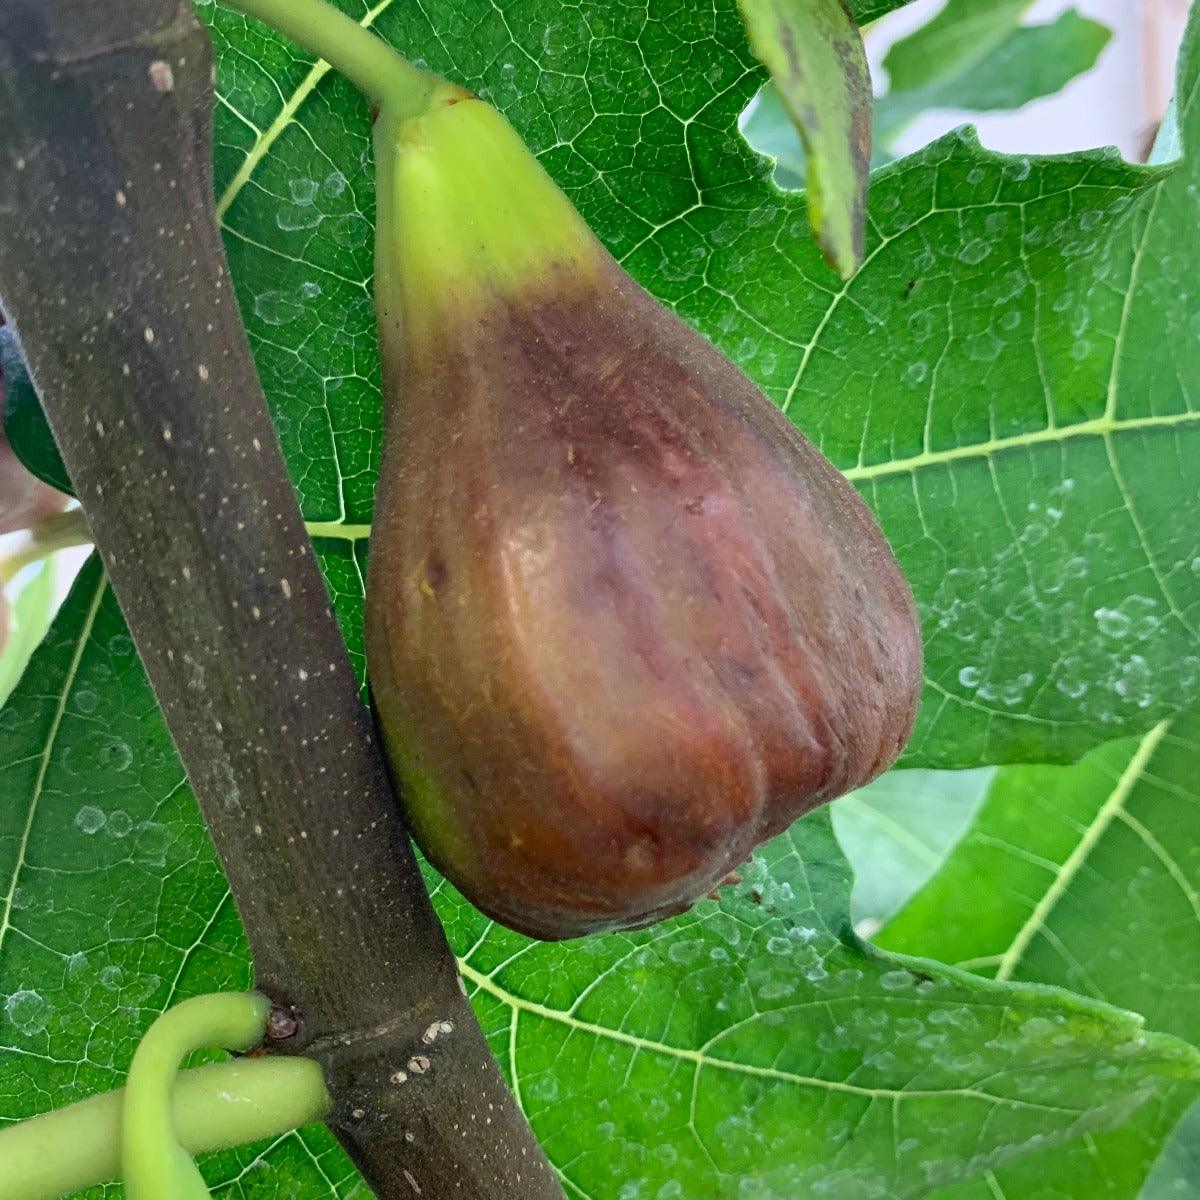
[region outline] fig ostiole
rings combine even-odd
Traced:
[[[638,286],[612,258],[503,117],[485,102],[448,86],[419,117],[381,114],[376,126],[379,195],[376,292],[385,388],[385,444],[371,542],[366,614],[367,667],[378,720],[416,839],[431,861],[486,914],[540,939],[640,926],[687,909],[772,836],[810,809],[868,781],[894,761],[912,728],[921,679],[921,645],[911,592],[874,518],[846,480],[734,364]]]

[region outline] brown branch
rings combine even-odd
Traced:
[[[231,289],[213,209],[211,167],[211,50],[186,1],[7,0],[0,32],[0,106],[5,123],[0,174],[0,277],[4,310],[17,329],[60,448],[224,864],[251,942],[259,986],[300,1016],[296,1030],[276,1044],[320,1059],[338,1105],[331,1124],[381,1198],[561,1198],[557,1183],[501,1077],[461,989],[456,966],[422,884],[273,433]]]

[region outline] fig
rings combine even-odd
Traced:
[[[911,591],[872,515],[845,479],[735,365],[637,285],[610,255],[498,111],[457,92],[416,119],[377,122],[380,230],[375,284],[385,388],[385,443],[371,540],[366,615],[368,673],[378,720],[415,839],[435,866],[487,915],[543,940],[641,926],[686,909],[800,814],[870,780],[894,761],[913,725],[921,675],[921,647]]]

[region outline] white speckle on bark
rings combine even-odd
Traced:
[[[172,430],[169,424],[164,424],[162,431],[163,440],[169,443],[172,439]]]
[[[289,581],[285,578],[281,578],[280,585],[281,590],[285,598],[290,599],[292,596],[292,590]]]
[[[156,60],[150,64],[148,72],[150,80],[156,91],[164,93],[170,92],[174,86],[174,75],[170,64],[162,60]]]
[[[199,364],[197,369],[198,371],[198,375],[201,381],[208,381],[209,377],[209,368],[204,364]]]
[[[150,326],[145,326],[143,337],[148,344],[153,344],[155,340],[155,334],[153,330]]]

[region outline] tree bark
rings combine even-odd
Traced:
[[[462,990],[456,965],[422,883],[268,416],[228,276],[214,212],[211,170],[211,48],[188,3],[177,0],[6,0],[0,34],[0,105],[5,124],[0,167],[0,302],[16,330],[75,488],[220,854],[251,942],[258,985],[299,1021],[276,1046],[320,1060],[337,1106],[330,1123],[381,1198],[561,1198],[559,1185],[501,1077]]]

